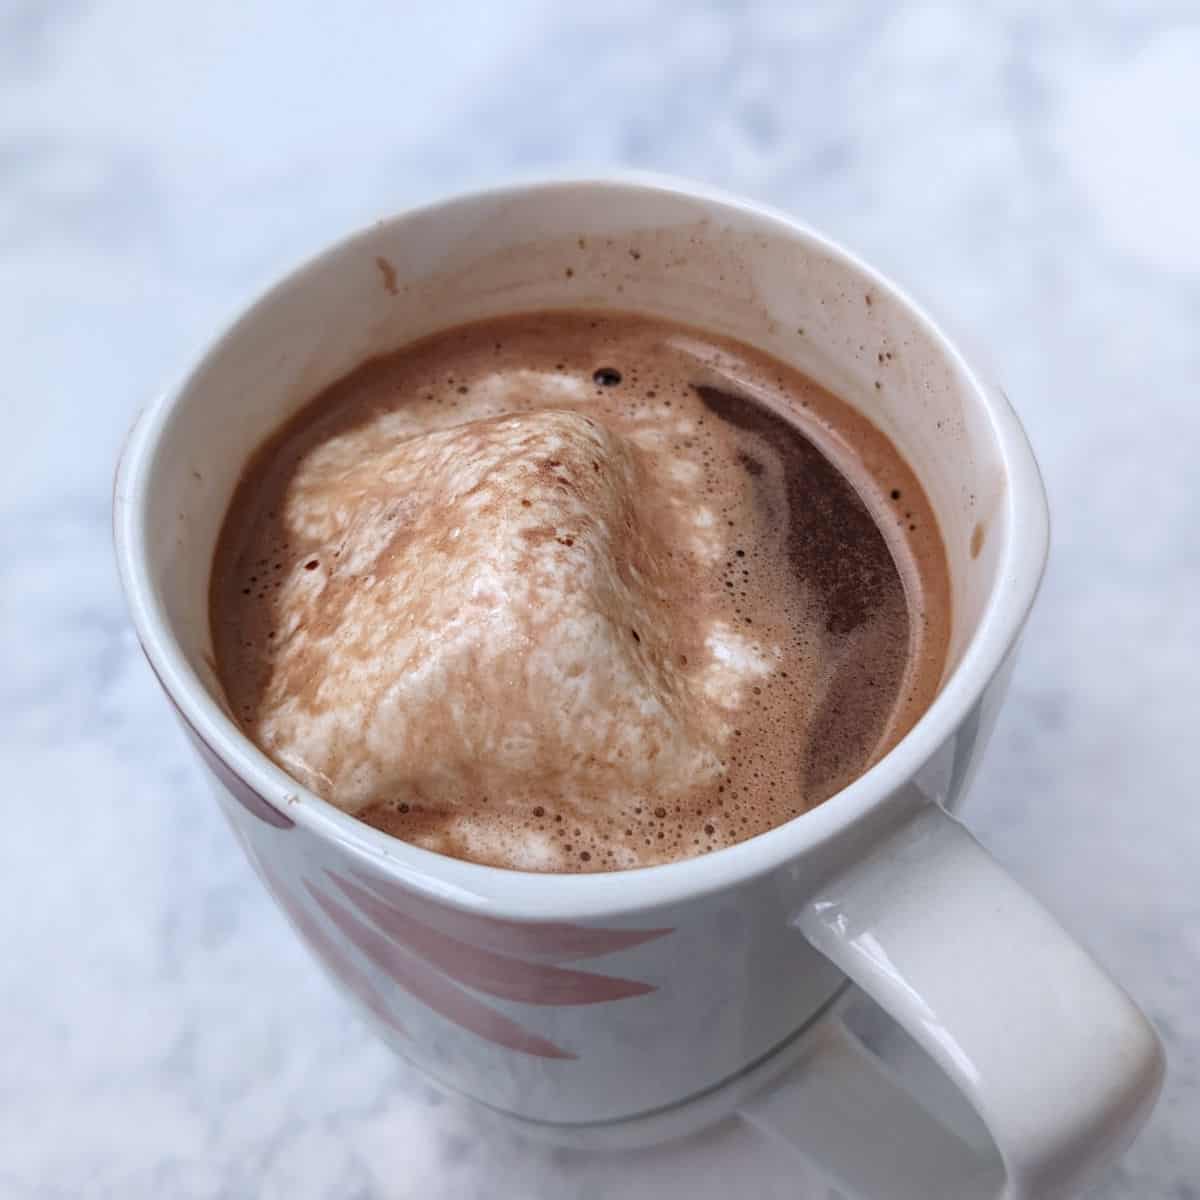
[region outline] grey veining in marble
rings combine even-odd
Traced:
[[[967,813],[986,841],[1112,968],[1159,1024],[1171,1059],[1166,1095],[1142,1139],[1092,1193],[1100,1200],[1188,1200],[1200,1196],[1200,352],[1200,14],[1191,0],[1093,4],[637,3],[374,4],[0,0],[0,398],[5,454],[0,476],[0,756],[7,783],[0,870],[3,939],[0,957],[0,1197],[387,1197],[824,1196],[790,1154],[732,1123],[695,1142],[619,1158],[544,1150],[483,1129],[469,1112],[439,1097],[371,1040],[305,958],[237,852],[140,660],[125,622],[109,552],[108,481],[123,432],[134,413],[232,309],[282,268],[342,230],[419,199],[538,165],[628,163],[700,177],[798,212],[906,280],[999,365],[1045,466],[1055,519],[1054,559],[1002,723]]]

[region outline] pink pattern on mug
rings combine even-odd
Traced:
[[[494,1044],[532,1056],[551,1059],[573,1059],[577,1056],[543,1037],[527,1030],[510,1018],[486,1005],[355,915],[321,890],[306,882],[306,889],[332,923],[381,970],[415,998],[454,1024]]]

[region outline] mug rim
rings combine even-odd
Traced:
[[[703,184],[645,172],[606,171],[583,175],[545,176],[461,192],[375,220],[309,254],[226,320],[176,380],[139,414],[121,452],[113,488],[113,536],[120,576],[136,634],[155,674],[182,716],[220,759],[272,808],[317,837],[334,840],[354,856],[441,902],[517,919],[599,919],[666,905],[732,887],[777,869],[844,834],[892,801],[965,717],[1012,649],[1036,597],[1048,555],[1049,517],[1043,482],[1025,431],[1001,388],[987,385],[950,336],[903,287],[830,238],[783,211]],[[985,609],[960,659],[930,705],[903,738],[864,773],[816,807],[747,840],[692,858],[624,870],[576,874],[521,871],[462,860],[404,842],[347,814],[285,773],[228,717],[189,664],[158,601],[148,565],[145,536],[151,467],[176,404],[233,334],[323,262],[415,216],[496,199],[519,202],[537,193],[583,189],[668,194],[733,211],[772,227],[778,235],[805,242],[905,308],[956,370],[987,417],[1004,470],[1005,537]]]

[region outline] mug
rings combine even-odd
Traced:
[[[1153,1107],[1164,1069],[1158,1038],[1130,999],[955,819],[1000,705],[1048,550],[1048,515],[1036,462],[1008,401],[896,285],[818,233],[762,206],[678,181],[628,175],[510,185],[452,199],[381,221],[317,255],[253,303],[137,421],[124,450],[114,489],[115,548],[133,622],[149,663],[205,764],[236,839],[308,948],[388,1044],[431,1079],[549,1137],[603,1144],[662,1138],[735,1110],[803,1147],[855,1194],[896,1197],[1048,1196],[1070,1189],[1125,1147]],[[403,843],[344,814],[290,778],[246,738],[230,714],[214,670],[208,610],[209,571],[224,512],[250,453],[314,394],[364,360],[448,325],[552,307],[615,309],[651,314],[743,340],[791,364],[858,408],[893,441],[923,482],[940,524],[952,575],[953,632],[941,692],[908,734],[863,775],[815,809],[738,845],[661,866],[589,875],[532,874],[461,861]],[[849,979],[866,992],[928,1053],[982,1120],[988,1137],[972,1139],[935,1118],[829,1014]]]

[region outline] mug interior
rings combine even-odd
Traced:
[[[128,496],[124,553],[138,556],[143,599],[214,703],[226,707],[213,665],[208,606],[209,573],[215,544],[229,500],[252,451],[317,392],[363,361],[428,333],[467,321],[528,310],[589,308],[640,312],[704,328],[748,343],[801,370],[862,412],[889,437],[923,482],[939,523],[951,571],[953,618],[945,680],[953,674],[976,637],[1009,555],[1020,513],[1009,501],[1012,473],[995,407],[983,402],[983,387],[928,319],[890,283],[815,233],[753,206],[672,185],[614,180],[531,185],[467,196],[378,223],[328,250],[276,286],[235,322],[155,413],[135,452],[137,483]],[[1031,602],[1040,560],[1021,605]]]

